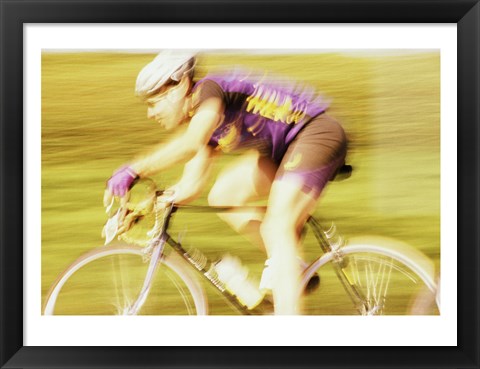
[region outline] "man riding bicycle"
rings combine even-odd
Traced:
[[[328,105],[323,99],[305,86],[246,72],[213,73],[193,83],[196,55],[187,51],[163,51],[150,63],[143,68],[137,77],[135,93],[147,104],[147,116],[169,131],[186,126],[179,135],[116,171],[107,183],[107,198],[113,196],[124,197],[136,178],[150,176],[175,165],[185,163],[183,175],[180,181],[172,187],[175,203],[185,203],[194,200],[206,185],[213,159],[218,153],[239,152],[240,156],[221,172],[207,196],[211,206],[242,206],[261,197],[268,196],[267,212],[263,214],[255,210],[223,213],[218,215],[237,231],[248,236],[266,250],[268,258],[261,285],[272,290],[276,314],[297,314],[300,294],[299,281],[301,272],[300,251],[300,234],[306,221],[315,208],[322,190],[344,163],[346,152],[346,136],[341,126],[326,113]]]

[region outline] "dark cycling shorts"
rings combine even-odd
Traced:
[[[306,193],[311,194],[313,198],[318,198],[329,180],[333,178],[340,167],[345,163],[345,159],[347,146],[347,140],[343,129],[338,122],[326,114],[321,114],[306,124],[289,145],[276,173],[276,180],[293,180],[302,184],[302,190]]]

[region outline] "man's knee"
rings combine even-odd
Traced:
[[[208,195],[207,200],[209,205],[212,206],[219,206],[226,205],[226,203],[227,197],[225,192],[221,187],[216,184],[211,188],[211,189]]]

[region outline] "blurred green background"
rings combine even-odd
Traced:
[[[332,220],[346,237],[371,234],[394,238],[408,243],[433,259],[438,270],[440,258],[440,54],[436,52],[376,54],[372,53],[279,54],[271,55],[245,52],[241,54],[223,53],[205,53],[199,57],[197,78],[218,68],[227,69],[237,66],[269,71],[309,83],[334,100],[329,113],[340,121],[346,130],[350,143],[347,162],[355,168],[352,177],[345,181],[332,183],[325,191],[315,214],[327,224]],[[58,53],[45,51],[42,56],[42,303],[56,277],[81,254],[103,244],[101,231],[106,219],[102,202],[105,183],[115,169],[168,137],[155,122],[147,120],[145,106],[133,96],[135,79],[141,68],[153,58],[153,54],[113,52]],[[227,251],[236,254],[250,267],[252,276],[259,278],[264,259],[261,252],[227,227],[213,214],[177,214],[172,234],[183,233],[185,246],[193,245],[214,259]],[[160,187],[171,184],[180,176],[182,168],[178,167],[155,177]],[[215,291],[207,290],[212,302],[212,314],[230,314]],[[305,257],[311,259],[320,253],[308,235],[305,242]],[[80,304],[88,289],[80,284],[73,306]],[[216,172],[232,158],[224,155],[216,165]],[[206,205],[206,192],[196,203]],[[67,302],[64,313],[70,313]]]

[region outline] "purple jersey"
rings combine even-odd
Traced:
[[[310,89],[278,80],[274,82],[263,78],[245,74],[231,73],[233,74],[222,74],[210,75],[197,82],[194,87],[193,94],[196,107],[209,97],[217,97],[221,98],[225,106],[223,122],[214,132],[208,144],[225,152],[254,147],[263,153],[273,158],[276,162],[280,162],[289,144],[295,137],[302,127],[314,117],[325,111],[329,105]]]

